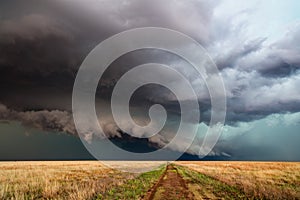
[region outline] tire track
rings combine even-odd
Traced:
[[[166,166],[166,169],[162,176],[161,176],[156,184],[151,188],[143,199],[146,200],[157,200],[162,199],[166,200],[183,199],[194,199],[194,196],[189,190],[186,182],[178,172],[177,168],[174,165],[170,164]]]

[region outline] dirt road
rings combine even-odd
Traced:
[[[241,191],[236,188],[229,185],[220,181],[184,167],[172,164],[166,166],[166,170],[162,175],[157,182],[148,192],[142,199],[145,200],[189,200],[193,199],[202,200],[211,199],[215,200],[228,199],[248,199],[248,197]]]
[[[167,165],[166,170],[162,176],[161,176],[156,185],[155,184],[148,193],[143,199],[148,200],[159,200],[163,199],[165,200],[186,199],[194,199],[193,195],[189,190],[186,182],[178,172],[177,168],[176,168],[172,165]]]

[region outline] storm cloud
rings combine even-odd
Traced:
[[[227,98],[227,115],[225,127],[230,126],[231,133],[221,140],[211,154],[236,156],[238,160],[249,152],[245,148],[253,148],[250,144],[244,142],[259,134],[257,130],[248,132],[241,136],[233,131],[235,127],[240,129],[241,123],[249,124],[269,119],[270,116],[292,116],[300,111],[300,37],[300,16],[284,17],[293,14],[293,0],[274,5],[269,1],[250,2],[241,4],[234,1],[201,1],[197,0],[181,1],[172,0],[162,1],[134,0],[130,1],[124,0],[103,1],[89,0],[85,1],[77,0],[71,1],[63,0],[47,1],[29,0],[25,2],[12,0],[0,2],[0,103],[0,120],[20,121],[24,125],[46,130],[58,131],[77,135],[72,116],[72,90],[77,71],[87,54],[99,43],[109,37],[122,31],[140,27],[161,27],[173,29],[184,33],[198,41],[205,48],[219,69],[224,82]],[[113,137],[123,137],[112,118],[110,109],[103,111],[107,105],[116,82],[125,72],[138,65],[151,62],[164,63],[181,72],[191,83],[197,93],[201,114],[200,127],[204,127],[209,123],[211,106],[210,95],[204,82],[186,61],[175,55],[157,50],[142,50],[128,53],[112,63],[100,81],[96,97],[96,109],[99,110],[101,124],[106,133]],[[172,138],[180,118],[180,107],[173,93],[163,87],[155,85],[147,85],[135,92],[131,102],[133,118],[140,123],[145,124],[149,123],[148,108],[155,103],[160,103],[167,109],[169,119],[166,129],[156,136],[148,139],[160,148],[168,143]],[[197,155],[199,144],[203,138],[199,132],[198,143],[190,148],[188,152]],[[239,149],[230,148],[233,143],[240,143]],[[132,134],[138,137],[142,134],[132,129]],[[181,151],[179,143],[172,150]],[[267,133],[263,133],[264,138],[272,137]],[[279,131],[274,137],[281,138]],[[295,129],[289,129],[292,136]],[[143,112],[135,112],[140,108]],[[262,147],[269,144],[261,143]],[[187,94],[186,102],[190,100]]]

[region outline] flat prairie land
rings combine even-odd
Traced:
[[[300,163],[294,162],[228,162],[186,161],[174,162],[170,164],[154,162],[130,162],[126,161],[116,162],[109,162],[110,168],[97,161],[33,161],[31,162],[0,162],[0,199],[99,199],[128,199],[157,200],[161,199],[165,200],[182,199],[300,199]],[[126,171],[120,171],[115,169],[121,169]],[[148,173],[144,171],[151,169]]]
[[[201,174],[214,179],[229,186],[234,187],[243,193],[249,198],[258,199],[300,199],[300,162],[234,162],[212,161],[183,161],[174,163],[188,168]]]
[[[42,161],[34,162],[0,162],[0,199],[87,199],[92,198],[95,194],[102,193],[112,187],[118,186],[128,179],[135,178],[134,174],[117,171],[106,167],[99,162],[95,161]]]

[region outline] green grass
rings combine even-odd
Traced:
[[[199,186],[200,186],[201,190],[210,193],[219,198],[230,199],[255,199],[248,196],[247,196],[240,190],[235,187],[228,185],[213,178],[195,171],[187,169],[187,168],[180,166],[176,166],[180,175],[190,184],[195,184]]]
[[[134,199],[138,199],[143,195],[156,183],[159,178],[163,173],[165,169],[165,166],[161,166],[159,169],[144,173],[143,173],[136,178],[127,181],[123,184],[117,187],[112,188],[107,191],[106,193],[97,195],[95,199],[99,200],[106,199],[110,199],[114,200],[121,199],[129,199],[133,200]]]

